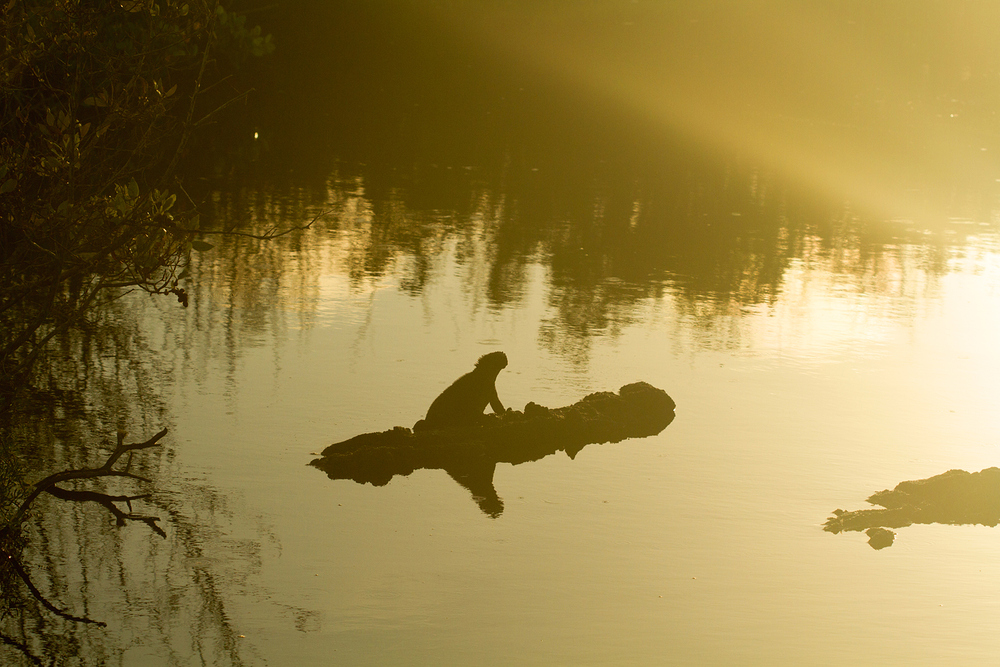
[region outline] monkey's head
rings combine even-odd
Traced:
[[[497,373],[508,365],[508,359],[503,351],[497,351],[481,356],[475,364],[476,369],[480,369]]]

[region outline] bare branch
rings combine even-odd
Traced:
[[[215,39],[214,24],[208,30],[208,40],[203,48],[201,61],[198,73],[195,79],[185,120],[183,123],[181,135],[170,162],[163,175],[168,178],[172,175],[195,128],[193,121],[196,106],[204,81],[205,72],[209,59],[210,53],[212,53]],[[216,15],[213,10],[212,16]]]
[[[118,444],[116,449],[105,463],[102,468],[109,471],[113,465],[122,454],[136,450],[145,449],[157,446],[159,440],[165,436],[168,432],[168,428],[164,428],[145,442],[139,443],[135,443],[126,445],[122,444],[125,436],[123,432],[118,432]]]
[[[294,226],[279,232],[275,229],[270,229],[263,234],[254,234],[246,232],[221,230],[183,230],[193,234],[238,236],[262,240],[270,240],[281,237],[296,231],[301,231],[310,229],[313,224],[322,217],[332,212],[334,209],[328,209],[319,213],[315,216],[305,225]]]
[[[118,437],[118,443],[115,449],[102,466],[98,468],[69,470],[50,475],[35,484],[32,490],[9,521],[7,526],[17,526],[33,501],[42,493],[48,491],[58,483],[76,479],[83,479],[114,476],[127,477],[143,481],[151,481],[127,471],[117,471],[112,469],[113,465],[123,454],[156,446],[161,438],[167,434],[168,429],[164,428],[145,442],[129,444],[123,444],[125,433],[119,432]]]
[[[165,539],[167,533],[155,522],[160,521],[159,517],[135,514],[132,512],[131,501],[150,497],[151,494],[144,494],[127,496],[123,495],[116,496],[87,490],[68,490],[54,485],[45,489],[48,493],[63,500],[77,502],[94,502],[104,507],[116,518],[116,522],[119,527],[125,527],[127,520],[140,521],[147,524],[152,530]],[[114,502],[125,502],[128,506],[129,512],[124,512],[116,506]]]
[[[253,89],[248,90],[243,92],[218,106],[194,123],[194,127],[200,127],[217,114],[236,102],[242,99],[246,99]]]

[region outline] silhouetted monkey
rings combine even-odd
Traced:
[[[419,421],[413,426],[413,431],[466,426],[474,424],[481,418],[488,403],[496,414],[504,413],[504,407],[499,399],[496,389],[495,382],[499,372],[507,366],[507,357],[503,352],[498,351],[481,356],[472,371],[460,377],[434,400],[429,408],[425,419]]]

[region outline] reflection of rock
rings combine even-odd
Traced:
[[[401,426],[384,432],[363,434],[328,447],[311,464],[327,473],[331,479],[350,479],[356,482],[383,486],[395,475],[407,475],[420,468],[442,469],[471,492],[483,511],[493,517],[501,514],[504,506],[493,485],[493,473],[497,462],[517,464],[536,460],[562,450],[572,458],[587,444],[619,441],[633,437],[644,437],[659,433],[674,419],[675,403],[665,392],[642,381],[622,387],[618,393],[602,392],[591,394],[572,405],[552,410],[529,402],[523,412],[510,410],[500,415],[485,415],[481,424],[471,428],[433,430],[416,433]]]
[[[869,496],[868,501],[886,509],[867,509],[850,512],[835,510],[834,515],[827,520],[824,529],[830,532],[859,531],[880,527],[901,528],[915,523],[976,524],[995,526],[1000,522],[1000,468],[994,467],[975,473],[955,469],[927,479],[901,482],[892,490],[885,490]],[[877,547],[872,533],[868,532],[872,546],[876,549],[891,545],[892,537],[888,537],[888,543]],[[885,536],[881,536],[879,543],[885,542]]]
[[[879,550],[892,545],[896,534],[892,531],[884,528],[874,527],[865,531],[869,539],[869,545],[874,549]]]

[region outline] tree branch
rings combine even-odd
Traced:
[[[113,470],[112,467],[123,454],[153,447],[158,445],[159,440],[167,434],[168,429],[164,428],[145,442],[129,444],[122,444],[125,436],[124,432],[118,432],[118,442],[115,449],[102,466],[98,468],[69,470],[50,475],[35,484],[33,489],[21,504],[8,523],[8,526],[17,526],[33,501],[42,493],[48,491],[58,483],[71,480],[115,476],[128,477],[142,481],[151,481],[129,471],[131,459],[124,470]],[[159,534],[164,536],[163,531],[146,517],[127,515],[127,517],[145,522]],[[119,518],[119,525],[123,525]]]
[[[200,127],[217,114],[225,109],[232,104],[242,99],[246,99],[253,89],[249,89],[230,99],[205,115],[194,123],[194,127]]]
[[[182,230],[193,234],[214,235],[239,236],[261,240],[272,240],[296,231],[308,230],[321,217],[333,211],[333,209],[329,209],[321,212],[315,216],[306,224],[291,227],[280,232],[273,228],[270,229],[263,234],[254,234],[247,232],[219,230]]]
[[[116,518],[116,522],[119,527],[125,527],[127,520],[140,521],[147,524],[153,531],[165,539],[167,533],[155,522],[159,521],[159,517],[134,514],[132,510],[131,501],[150,497],[151,494],[144,494],[128,496],[117,496],[86,490],[72,490],[64,489],[58,486],[53,485],[45,489],[48,493],[63,500],[77,502],[94,502],[103,506]],[[113,503],[117,502],[126,502],[129,510],[128,514],[122,511]]]

